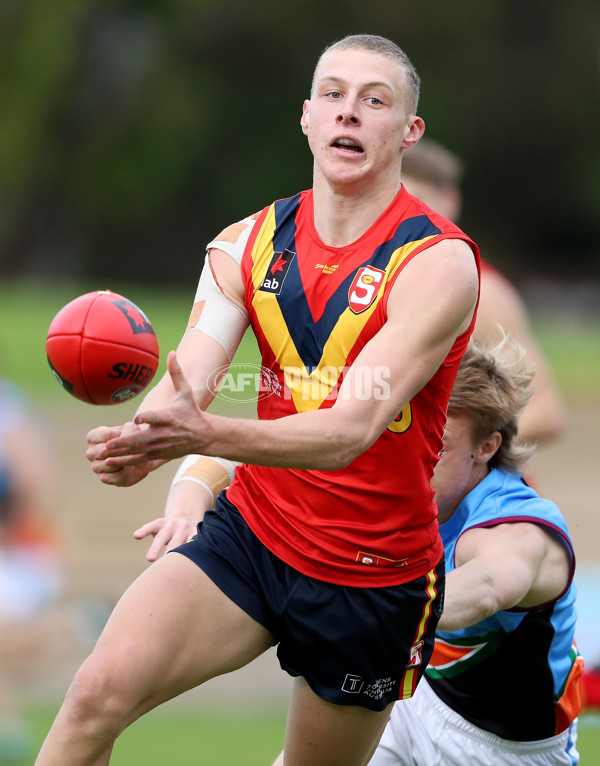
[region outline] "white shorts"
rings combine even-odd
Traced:
[[[395,703],[383,736],[369,766],[472,766],[571,766],[579,762],[579,754],[576,749],[577,721],[572,724],[569,730],[550,738],[531,742],[517,742],[506,740],[469,723],[439,699],[426,681],[422,680],[412,698]]]

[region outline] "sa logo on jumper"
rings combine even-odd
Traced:
[[[284,252],[275,252],[268,267],[261,285],[258,289],[264,292],[279,295],[291,264],[296,254],[286,249]]]
[[[371,266],[366,266],[359,269],[349,289],[349,308],[356,314],[363,312],[373,303],[385,276],[385,272]]]
[[[154,330],[147,316],[134,304],[126,300],[116,300],[112,302],[125,316],[129,323],[134,334],[139,334],[146,333],[154,335]]]

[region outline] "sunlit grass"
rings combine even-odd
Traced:
[[[110,766],[162,766],[166,764],[180,766],[233,766],[238,763],[247,766],[269,766],[282,748],[285,724],[285,710],[278,712],[241,712],[237,710],[225,713],[218,713],[168,706],[147,714],[126,730],[117,742]],[[54,713],[44,710],[32,712],[31,719],[34,732],[35,748],[39,748],[52,722]]]
[[[223,713],[207,712],[203,710],[171,708],[166,707],[152,712],[138,721],[125,732],[118,741],[110,766],[131,766],[136,763],[145,766],[163,766],[170,763],[179,766],[234,766],[239,763],[248,766],[269,766],[282,747],[285,723],[285,710],[247,713],[236,710]],[[578,745],[582,766],[600,766],[600,719],[595,716],[583,716],[580,721]],[[31,718],[35,733],[36,747],[40,746],[53,718],[53,713],[45,710],[34,712]]]

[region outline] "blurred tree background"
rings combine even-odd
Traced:
[[[466,163],[463,227],[481,244],[484,255],[514,277],[542,273],[562,280],[600,278],[600,4],[595,0],[422,0],[408,3],[401,0],[306,0],[302,2],[214,0],[0,0],[0,275],[17,278],[97,280],[100,288],[118,279],[175,285],[194,284],[203,261],[203,245],[228,223],[311,184],[311,158],[298,122],[316,60],[324,46],[348,33],[369,32],[389,36],[408,52],[422,78],[421,114],[431,135],[459,154]]]

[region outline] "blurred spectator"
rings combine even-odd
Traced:
[[[57,469],[50,441],[34,409],[23,392],[13,384],[0,378],[0,764],[21,763],[29,754],[29,734],[23,713],[20,687],[26,673],[34,672],[36,661],[41,659],[48,644],[46,625],[47,616],[61,589],[62,575],[62,553],[56,529],[52,519],[57,487]]]
[[[521,418],[519,435],[525,440],[542,444],[563,434],[566,423],[565,407],[548,365],[531,331],[527,309],[517,290],[498,270],[482,259],[481,296],[474,336],[488,345],[494,345],[502,339],[502,332],[498,325],[526,349],[528,359],[536,368],[535,384],[536,390]],[[440,144],[430,139],[422,138],[417,144],[405,152],[402,165],[402,180],[408,191],[434,210],[452,221],[457,222],[462,208],[461,182],[463,174],[463,165],[459,158]]]

